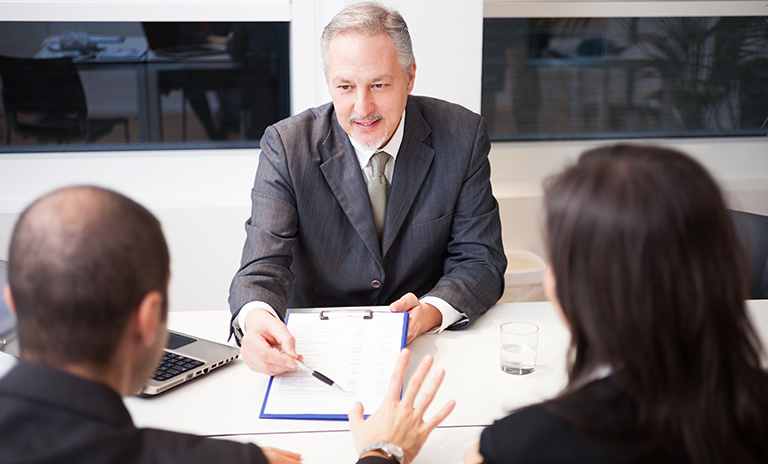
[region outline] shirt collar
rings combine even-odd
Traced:
[[[374,148],[376,149],[364,147],[353,138],[348,136],[351,143],[354,148],[357,157],[361,167],[361,169],[368,165],[370,159],[373,154],[379,151],[385,151],[395,160],[403,139],[404,134],[405,116],[405,110],[404,110],[397,128],[396,129],[389,141],[383,148]]]
[[[589,373],[574,381],[574,387],[579,388],[589,383],[606,378],[614,374],[614,370],[610,364],[604,363],[598,363]]]

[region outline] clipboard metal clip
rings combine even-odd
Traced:
[[[361,317],[364,319],[372,319],[373,315],[373,311],[370,309],[362,309],[358,310],[324,310],[320,311],[319,316],[320,320],[329,320],[330,318],[345,317]]]

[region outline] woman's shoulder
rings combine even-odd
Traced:
[[[583,387],[563,401],[551,401],[523,408],[495,422],[483,432],[481,439],[481,452],[486,459],[486,463],[544,462],[603,463],[620,461],[642,455],[643,443],[630,435],[617,439],[612,439],[590,433],[590,429],[598,430],[611,423],[621,428],[631,422],[632,407],[627,407],[626,397],[620,394],[613,395],[614,387],[612,380],[602,379]],[[609,396],[599,399],[607,392],[611,392]]]
[[[559,462],[569,462],[561,459],[570,458],[574,462],[589,462],[584,460],[585,450],[578,434],[571,424],[549,411],[542,405],[534,405],[517,411],[495,422],[482,433],[480,444],[480,451],[487,463],[521,463],[554,461]]]

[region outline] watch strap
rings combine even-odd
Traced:
[[[404,456],[402,448],[397,444],[387,441],[380,441],[368,445],[361,451],[361,456],[370,451],[378,451],[386,455],[390,459],[400,464],[403,464],[404,460]]]
[[[237,315],[232,317],[230,327],[230,335],[228,340],[234,336],[236,342],[238,346],[242,346],[242,342],[244,335],[243,331],[240,326]]]

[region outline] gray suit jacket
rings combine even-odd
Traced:
[[[488,155],[490,144],[483,118],[460,106],[431,98],[410,96],[407,103],[403,142],[397,155],[381,245],[377,238],[363,174],[348,136],[338,124],[332,103],[312,109],[268,127],[261,142],[262,151],[252,192],[252,213],[245,225],[247,234],[240,268],[231,283],[229,301],[234,318],[245,303],[257,300],[268,302],[283,317],[287,308],[386,305],[410,291],[420,298],[429,294],[443,299],[473,320],[498,300],[502,293],[506,259],[503,251],[498,205],[491,191]]]

